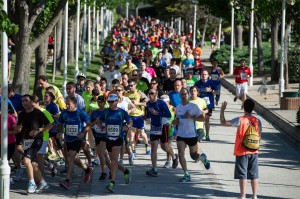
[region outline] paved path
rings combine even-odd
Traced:
[[[128,186],[124,182],[123,176],[119,171],[114,194],[109,194],[104,188],[109,181],[108,179],[101,183],[98,179],[100,175],[100,168],[96,167],[91,182],[83,185],[82,178],[83,172],[77,168],[75,169],[74,176],[71,187],[69,191],[65,191],[58,187],[57,183],[65,177],[61,174],[53,178],[47,173],[46,180],[50,185],[50,189],[40,194],[27,195],[25,191],[27,187],[27,182],[25,181],[12,185],[10,195],[12,199],[27,199],[70,198],[88,199],[103,198],[167,198],[231,198],[238,197],[239,190],[238,181],[233,179],[234,164],[233,147],[235,136],[235,128],[227,127],[221,127],[219,124],[219,107],[216,108],[211,119],[211,141],[207,142],[203,141],[201,145],[203,150],[211,161],[211,169],[207,171],[201,163],[194,163],[189,156],[188,149],[186,152],[186,158],[188,162],[188,168],[192,178],[192,182],[188,183],[179,183],[178,180],[183,174],[180,165],[175,169],[166,169],[162,168],[166,157],[160,148],[159,151],[158,165],[159,169],[159,177],[150,177],[145,174],[146,170],[150,168],[150,155],[144,155],[144,148],[142,144],[137,147],[138,159],[131,168],[133,173],[131,182]],[[299,198],[300,194],[300,150],[293,142],[277,129],[272,123],[267,121],[259,115],[257,115],[262,122],[263,126],[263,130],[261,152],[259,156],[259,198]],[[241,115],[240,102],[233,103],[233,95],[223,87],[222,90],[221,101],[228,101],[228,108],[225,114],[227,120]],[[251,198],[251,188],[248,184],[247,198]],[[129,161],[125,158],[124,162],[127,166]],[[176,143],[172,143],[176,151]]]

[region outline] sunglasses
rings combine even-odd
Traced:
[[[121,92],[123,90],[118,89],[114,91],[118,92]]]
[[[135,85],[133,84],[129,84],[128,87],[133,87]]]
[[[150,93],[148,94],[150,95],[155,95],[157,93],[152,92]]]
[[[155,82],[151,82],[151,84],[158,84]]]
[[[131,75],[134,77],[135,76],[139,76],[136,74]]]
[[[114,103],[116,101],[108,101],[108,103]]]
[[[100,101],[100,100],[97,102],[101,103],[105,103],[105,101]]]

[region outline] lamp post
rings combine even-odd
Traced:
[[[64,25],[64,56],[64,66],[63,83],[63,87],[62,92],[63,90],[63,96],[66,97],[67,95],[66,91],[67,77],[67,62],[68,40],[68,2],[67,0],[65,8]]]
[[[250,28],[250,37],[249,54],[250,60],[249,67],[252,74],[249,80],[249,85],[252,86],[253,86],[253,42],[254,28],[254,24],[253,26],[254,20],[254,0],[252,0],[251,5],[251,11]]]
[[[88,60],[87,64],[90,65],[91,63],[91,17],[90,12],[91,10],[89,5],[88,8],[88,30],[87,28],[88,32],[88,41],[87,39],[88,45]]]
[[[234,1],[231,1],[232,10],[231,15],[231,45],[230,62],[229,73],[232,74],[233,74],[233,70],[234,58],[233,52],[234,42]]]
[[[193,0],[192,1],[192,2],[194,5],[194,20],[193,35],[193,48],[195,48],[196,44],[196,21],[197,7],[197,1]]]
[[[82,66],[82,71],[85,75],[86,73],[86,64],[87,66],[86,59],[86,36],[87,22],[86,7],[86,3],[84,3],[84,7],[83,12],[84,10],[83,21],[83,36],[82,41],[83,51]]]
[[[219,50],[220,48],[220,44],[221,36],[222,22],[222,18],[219,19],[219,24],[218,37],[218,46],[217,46]]]
[[[77,13],[76,30],[76,44],[75,61],[75,67],[74,76],[74,80],[76,83],[77,76],[79,72],[78,60],[79,56],[79,30],[80,14],[80,0],[77,0]]]
[[[96,34],[95,36],[96,32],[96,3],[94,0],[93,13],[93,19],[92,23],[93,21],[92,28],[92,58],[96,57],[95,56],[95,50],[96,38]]]
[[[129,17],[129,2],[126,2],[126,19],[130,18]]]

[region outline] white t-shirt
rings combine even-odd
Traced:
[[[167,63],[168,64],[169,64],[171,59],[172,59],[172,55],[168,52],[164,54],[163,53],[162,57]]]
[[[171,66],[171,65],[168,67],[175,69],[177,75],[180,74],[180,69],[178,65]]]
[[[188,103],[188,104],[184,106],[181,104],[179,104],[176,108],[176,117],[179,118],[179,123],[178,127],[177,136],[185,138],[192,138],[197,136],[196,131],[196,123],[194,120],[186,118],[185,115],[186,112],[189,112],[190,115],[195,116],[199,116],[203,113],[202,112],[197,105],[192,103]]]
[[[142,75],[142,77],[147,78],[150,84],[152,77],[151,79],[151,75],[149,73],[145,72],[143,72]]]
[[[112,90],[112,82],[115,78],[116,79],[120,80],[121,78],[121,73],[117,70],[112,71],[114,72],[107,71],[103,74],[103,78],[104,76],[107,80],[107,85],[110,90]]]
[[[129,105],[131,102],[131,100],[127,97],[123,96],[123,101],[122,102],[118,102],[117,107],[122,109],[126,111],[128,111]]]

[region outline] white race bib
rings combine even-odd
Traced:
[[[212,39],[211,42],[214,43],[216,42],[216,39]]]
[[[150,134],[157,135],[162,135],[162,127],[158,127],[152,126],[151,125]]]
[[[201,98],[207,103],[205,104],[210,105],[210,101],[209,97],[205,97]]]
[[[247,80],[247,74],[245,73],[241,73],[240,76],[241,80]]]
[[[78,125],[66,125],[66,135],[71,136],[77,136],[78,134]]]
[[[107,135],[110,136],[116,137],[120,135],[120,126],[118,125],[107,125],[106,130],[107,128]]]
[[[211,79],[215,81],[219,79],[219,78],[218,74],[211,74]]]
[[[102,128],[97,125],[94,125],[93,128],[94,129],[96,133],[105,134],[106,132],[102,130]]]
[[[24,150],[28,150],[32,145],[35,139],[23,139],[23,148]]]

